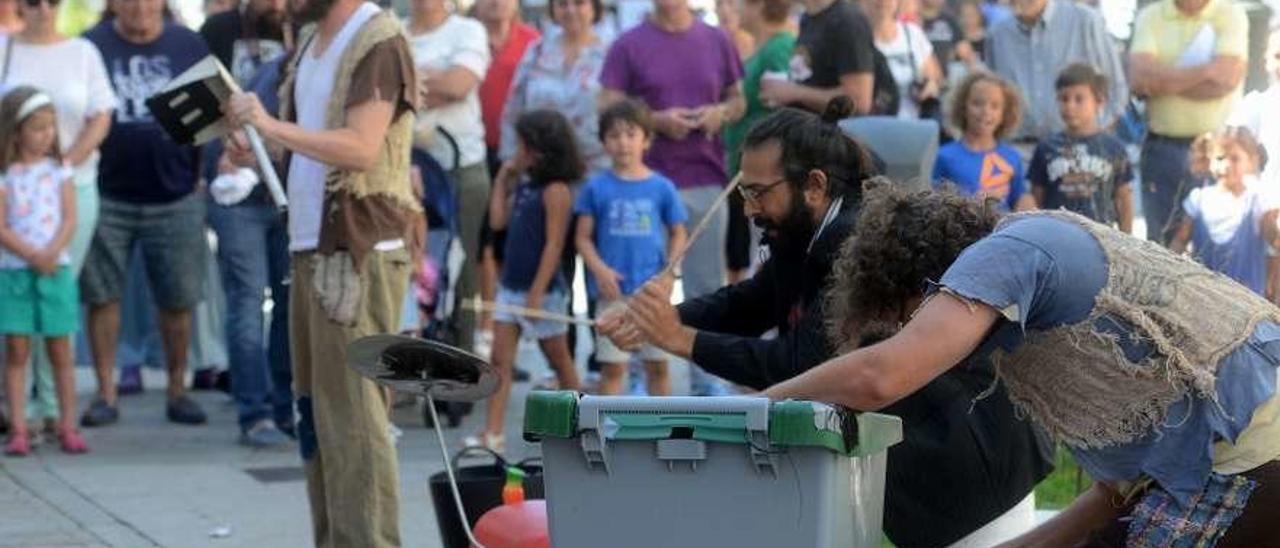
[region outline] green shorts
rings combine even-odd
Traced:
[[[0,302],[5,303],[0,308],[0,333],[8,335],[32,335],[59,336],[72,334],[78,330],[79,318],[79,299],[76,278],[69,267],[63,266],[52,276],[41,276],[31,269],[0,269]]]

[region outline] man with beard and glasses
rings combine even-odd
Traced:
[[[346,367],[346,344],[366,335],[397,332],[415,250],[422,248],[413,228],[421,218],[421,208],[410,187],[409,154],[417,90],[409,44],[395,15],[363,0],[293,0],[292,16],[305,26],[298,39],[299,50],[285,66],[278,119],[267,112],[255,93],[235,93],[224,107],[233,125],[252,124],[271,144],[288,150],[289,249],[292,254],[289,317],[293,365],[299,422],[297,431],[307,479],[316,546],[388,547],[400,545],[398,464],[389,431],[384,390]],[[233,155],[245,155],[242,141],[230,140]]]
[[[830,103],[822,118],[794,109],[784,109],[757,123],[744,139],[741,166],[745,211],[762,230],[771,255],[752,278],[673,308],[669,303],[673,279],[653,279],[629,301],[629,312],[602,317],[599,329],[624,349],[643,341],[698,364],[717,376],[760,390],[795,377],[833,357],[839,347],[870,342],[829,340],[824,322],[833,265],[857,222],[863,180],[875,170],[865,149],[843,135],[834,122],[847,116],[853,105],[843,96]],[[1053,469],[1050,450],[1029,424],[1018,420],[1002,388],[983,400],[977,396],[992,386],[993,368],[987,362],[977,367],[955,370],[883,412],[903,418],[905,441],[889,450],[884,528],[890,540],[900,546],[992,546],[1034,527],[1033,487]],[[879,333],[890,333],[897,322],[880,326]],[[776,328],[776,338],[761,338]]]

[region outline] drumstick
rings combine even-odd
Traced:
[[[465,299],[462,303],[462,308],[477,312],[502,312],[537,319],[573,324],[592,326],[594,322],[593,320],[539,310],[520,306],[503,304],[475,299]]]
[[[743,173],[739,172],[731,180],[713,202],[687,239],[683,248],[677,251],[669,260],[665,268],[659,273],[658,277],[669,275],[673,273],[676,267],[680,264],[695,242],[707,228],[716,211],[726,202],[730,194],[737,189]]]

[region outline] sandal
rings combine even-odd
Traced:
[[[68,429],[60,432],[58,436],[62,451],[69,454],[82,454],[88,452],[89,448],[78,431],[73,429]]]
[[[25,432],[15,432],[10,437],[4,449],[5,454],[9,456],[20,457],[24,457],[29,455],[31,451],[31,442],[29,434]]]
[[[505,434],[495,434],[487,432],[482,432],[478,434],[464,438],[464,447],[485,447],[497,453],[501,454],[505,452]]]

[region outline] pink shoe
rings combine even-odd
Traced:
[[[69,454],[82,454],[89,451],[87,445],[81,436],[79,432],[73,429],[69,429],[58,433],[62,451]]]
[[[12,434],[4,449],[5,454],[9,456],[20,457],[24,457],[29,455],[31,451],[30,438],[29,434],[24,433],[16,433]]]

